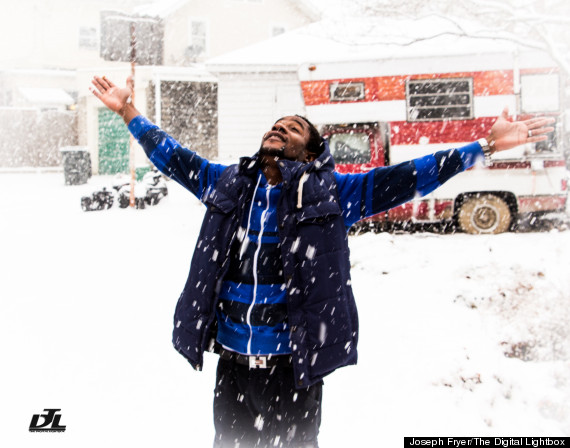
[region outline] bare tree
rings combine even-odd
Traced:
[[[385,0],[354,0],[344,3],[341,22],[348,17],[367,17],[368,27],[381,26],[382,18],[395,18],[418,19],[434,16],[447,21],[451,26],[445,30],[433,29],[433,35],[422,37],[426,39],[444,34],[453,34],[486,39],[507,40],[529,48],[542,50],[548,53],[568,78],[570,78],[570,2],[566,0],[429,0],[407,0],[403,1]],[[408,42],[402,41],[402,46],[418,40],[411,36]],[[362,35],[366,35],[370,30],[366,27],[362,27]],[[477,27],[465,27],[466,20]]]
[[[570,168],[570,0],[399,0],[338,0],[340,4],[340,11],[333,20],[330,37],[348,43],[362,45],[385,44],[407,46],[422,40],[434,39],[443,35],[452,35],[512,42],[523,48],[544,51],[558,65],[561,80],[563,113],[560,120],[564,150]],[[442,26],[436,26],[420,35],[412,29],[398,29],[398,37],[392,36],[382,30],[388,19],[404,19],[402,22],[433,18]],[[352,18],[358,23],[358,27],[348,27]],[[354,29],[358,30],[355,36]]]

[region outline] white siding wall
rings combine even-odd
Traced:
[[[219,108],[219,159],[225,161],[237,161],[239,157],[254,154],[259,148],[263,134],[268,131],[276,120],[285,115],[305,113],[299,84],[295,71],[281,76],[270,75],[266,77],[257,74],[254,79],[251,74],[224,76],[220,77],[218,98]]]

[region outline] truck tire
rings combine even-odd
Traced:
[[[507,203],[502,199],[497,196],[490,194],[467,197],[461,206],[457,218],[460,229],[469,234],[497,234],[505,232],[509,230],[511,223],[512,217],[510,209]]]

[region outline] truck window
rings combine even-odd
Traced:
[[[521,83],[521,108],[524,113],[533,113],[556,112],[560,110],[560,81],[558,73],[550,73],[540,74],[535,74],[521,75],[520,79]]]
[[[371,160],[371,156],[370,139],[368,133],[358,132],[354,132],[352,133],[336,133],[329,136],[329,146],[336,163],[343,164],[356,164],[369,163]]]
[[[408,80],[406,86],[406,94],[408,121],[438,121],[446,119],[456,120],[473,119],[473,80],[470,78],[442,78],[440,79],[428,79]]]
[[[555,131],[547,135],[547,140],[535,143],[534,153],[548,153],[557,152],[557,148],[556,141],[557,143],[556,126]]]
[[[365,89],[364,82],[356,82],[341,83],[335,82],[330,84],[329,89],[330,102],[337,101],[359,101],[365,99]]]

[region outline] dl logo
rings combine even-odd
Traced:
[[[66,426],[60,424],[61,415],[56,413],[62,409],[44,409],[45,414],[37,415],[33,415],[30,425],[29,430],[31,432],[65,432]],[[40,424],[38,423],[41,416],[43,418],[43,422]]]

